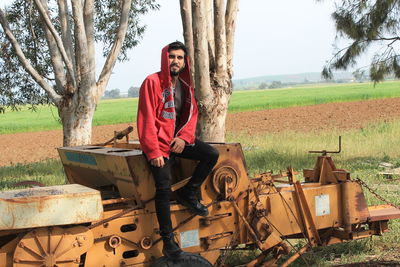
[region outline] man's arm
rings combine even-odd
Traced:
[[[162,157],[162,153],[159,147],[157,134],[157,130],[155,126],[156,110],[159,98],[155,91],[157,87],[156,83],[153,79],[146,78],[142,85],[140,89],[139,98],[138,109],[137,124],[139,140],[143,151],[146,155],[149,160],[157,158]]]

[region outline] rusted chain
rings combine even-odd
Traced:
[[[380,195],[374,190],[368,186],[365,182],[358,178],[356,178],[355,181],[356,182],[367,189],[371,193],[378,199],[395,208],[400,210],[400,206],[397,205],[387,200]]]

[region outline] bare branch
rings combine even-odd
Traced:
[[[224,0],[214,0],[214,18],[215,24],[214,22],[215,28],[215,47],[216,69],[216,76],[223,80],[227,74],[227,45],[225,27],[225,4]]]
[[[51,22],[49,17],[45,9],[42,5],[40,1],[41,0],[35,0],[35,3],[39,11],[47,26],[51,32],[57,44],[58,49],[59,49],[65,64],[67,68],[67,70],[71,76],[73,75],[73,71],[72,64],[69,60],[67,56],[66,52],[61,39],[58,34],[56,30]],[[76,87],[76,82],[74,78],[75,77],[72,77],[73,87]]]
[[[83,8],[82,4],[80,0],[72,0],[72,4],[73,14],[75,25],[75,44],[77,48],[77,57],[79,58],[78,65],[77,69],[81,76],[81,80],[86,79],[89,72],[88,48],[85,28],[83,16]]]
[[[214,69],[215,67],[215,61],[214,63],[215,55],[215,41],[216,43],[214,29],[216,25],[215,26],[214,21],[213,4],[214,0],[206,0],[206,15],[207,23],[206,21],[207,27],[207,37],[209,50],[210,62],[210,69]],[[220,36],[217,36],[217,40],[218,38]]]
[[[128,25],[129,15],[132,0],[124,0],[122,6],[119,26],[117,32],[113,45],[107,58],[100,75],[97,83],[98,87],[97,98],[101,95],[105,88],[108,82],[111,75],[112,70],[116,62],[117,58],[119,54],[126,35]]]
[[[62,61],[62,57],[60,53],[55,40],[53,36],[48,28],[45,24],[42,24],[43,26],[44,31],[46,35],[46,40],[48,44],[50,54],[53,67],[56,84],[58,92],[63,92],[64,90],[64,86],[66,83],[66,78],[64,70],[63,62]],[[48,12],[47,0],[41,0],[46,13]]]
[[[93,55],[88,58],[90,69],[90,73],[91,79],[92,79],[94,83],[96,79],[95,66],[95,51],[94,30],[94,22],[93,11],[94,9],[93,4],[93,0],[85,0],[84,5],[84,22],[86,35],[88,50],[89,55]]]
[[[181,14],[182,19],[183,33],[186,47],[187,47],[190,60],[191,64],[191,72],[193,77],[195,76],[195,72],[194,51],[193,40],[192,19],[192,15],[191,0],[180,0]]]
[[[234,40],[234,36],[236,25],[236,20],[238,9],[238,0],[227,0],[227,3],[225,19],[226,36],[227,48],[227,62],[229,75],[232,77],[233,61]]]
[[[58,105],[61,101],[62,97],[56,93],[52,86],[47,83],[43,78],[32,66],[28,60],[25,56],[18,42],[12,32],[9,26],[8,22],[2,9],[0,7],[0,22],[1,24],[7,39],[9,40],[13,47],[19,60],[20,60],[21,64],[37,83],[47,92],[49,96],[52,100],[55,105]]]
[[[73,55],[72,37],[70,21],[69,22],[68,4],[66,0],[57,0],[61,30],[61,37],[68,57],[72,64],[73,74],[73,78],[74,76],[76,80],[76,68],[75,59]],[[71,77],[67,78],[72,82]]]
[[[37,47],[38,47],[37,40],[37,36],[34,30],[32,22],[33,4],[33,0],[30,1],[29,9],[29,13],[28,17],[29,23],[29,28],[30,32],[32,35],[34,41],[33,43],[35,54],[34,65],[37,65],[37,54],[38,56]]]

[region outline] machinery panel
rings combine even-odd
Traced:
[[[0,230],[29,228],[36,227],[60,225],[84,223],[99,220],[102,215],[103,209],[100,192],[77,184],[71,184],[69,185],[55,186],[15,190],[0,192],[0,213],[2,214],[0,220]]]

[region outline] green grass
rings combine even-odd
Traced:
[[[373,83],[319,85],[311,87],[302,87],[267,90],[238,91],[233,93],[229,106],[229,112],[237,112],[251,110],[258,110],[299,106],[303,106],[336,102],[345,102],[361,100],[375,99],[395,97],[400,97],[400,82],[387,82],[378,84],[374,87]]]
[[[285,89],[242,91],[233,92],[229,106],[229,112],[236,112],[277,108],[312,105],[324,103],[339,102],[385,98],[400,97],[400,81],[394,82],[386,82],[378,84],[374,87],[372,83],[329,85],[323,85],[308,87],[300,87]],[[58,119],[58,113],[56,108],[52,106],[39,106],[36,112],[32,112],[28,107],[22,106],[21,111],[15,112],[8,110],[4,114],[0,114],[0,134],[61,129],[61,125]],[[93,125],[103,125],[132,122],[136,121],[137,109],[137,98],[123,98],[125,99],[107,100],[102,100],[98,105],[94,116]]]
[[[28,164],[17,164],[12,166],[2,167],[0,169],[0,190],[5,190],[16,189],[15,184],[22,181],[36,181],[48,186],[53,185],[61,185],[66,183],[66,180],[61,162],[57,159],[53,159],[40,162]]]
[[[56,107],[49,105],[38,106],[36,112],[32,111],[28,106],[20,106],[20,111],[14,111],[8,110],[3,114],[0,113],[0,134],[40,131],[46,130],[61,129],[62,127],[58,117],[58,112]],[[101,101],[97,107],[93,121],[93,126],[132,122],[136,120],[137,108],[137,98],[128,98],[124,99],[114,99]]]

